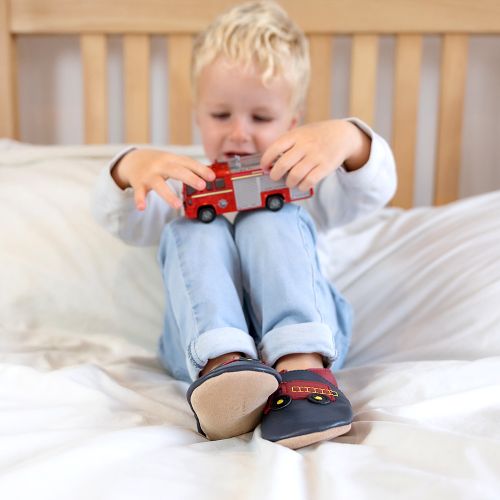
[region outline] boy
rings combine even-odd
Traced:
[[[206,155],[210,160],[226,159],[234,155],[262,153],[261,167],[274,180],[284,177],[289,188],[315,189],[315,196],[299,204],[287,204],[277,213],[261,210],[238,213],[233,224],[221,216],[208,225],[181,217],[181,181],[199,190],[215,178],[211,169],[189,158],[154,149],[128,149],[118,155],[100,177],[96,192],[94,215],[104,227],[127,242],[146,245],[159,243],[158,257],[166,291],[165,323],[160,342],[160,359],[172,376],[191,382],[187,396],[201,433],[211,439],[222,439],[252,431],[261,421],[262,437],[294,449],[343,434],[350,429],[352,418],[350,403],[338,387],[330,367],[340,368],[346,356],[350,336],[351,314],[349,305],[322,275],[315,247],[316,233],[311,215],[323,230],[341,224],[383,206],[393,195],[396,182],[393,158],[387,143],[359,120],[332,120],[298,127],[310,78],[307,39],[276,3],[267,1],[238,5],[215,20],[195,42],[192,65],[194,108]]]

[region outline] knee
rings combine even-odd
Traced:
[[[286,204],[279,210],[274,212],[265,208],[240,212],[237,215],[235,221],[235,228],[248,230],[254,228],[270,227],[276,225],[281,225],[283,221],[295,216],[298,207],[290,204]]]
[[[163,228],[159,244],[158,253],[158,260],[162,265],[165,261],[166,257],[173,245],[174,246],[178,246],[178,241],[179,237],[184,231],[188,231],[187,223],[189,221],[182,217],[180,217],[166,224]]]
[[[159,246],[159,256],[160,262],[164,262],[167,254],[173,247],[178,248],[190,248],[201,249],[205,252],[209,252],[211,248],[232,237],[232,226],[228,220],[223,217],[216,217],[211,223],[207,224],[196,220],[192,220],[185,217],[180,217],[165,225],[163,229]]]
[[[185,217],[180,217],[165,225],[162,232],[161,240],[169,241],[173,239],[177,242],[182,241],[182,242],[191,240],[195,242],[199,245],[203,242],[212,240],[222,235],[226,235],[231,232],[231,224],[223,217],[217,217],[210,223],[203,223],[197,220],[193,220]]]
[[[268,240],[270,236],[283,235],[287,234],[291,231],[295,231],[299,225],[308,229],[315,240],[315,228],[311,218],[307,212],[301,207],[291,203],[286,203],[279,211],[275,212],[265,209],[261,209],[252,211],[240,212],[237,216],[235,222],[235,238],[237,242],[250,239],[253,242],[260,239]]]

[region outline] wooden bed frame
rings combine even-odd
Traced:
[[[306,122],[329,118],[331,87],[332,36],[346,33],[353,37],[350,85],[349,114],[361,118],[371,125],[374,117],[375,86],[379,35],[396,35],[392,147],[398,164],[399,188],[393,204],[402,207],[412,207],[418,101],[423,34],[437,34],[443,37],[441,65],[435,189],[434,203],[441,204],[458,199],[461,136],[467,62],[468,36],[472,34],[500,34],[500,2],[496,0],[330,0],[279,0],[293,18],[309,36],[313,71]],[[164,35],[168,41],[168,51],[170,143],[189,144],[192,140],[190,101],[189,64],[193,36],[219,13],[238,1],[231,0],[0,0],[0,137],[19,138],[16,69],[16,36],[36,34],[77,34],[80,38],[84,85],[85,119],[85,143],[107,143],[107,35],[123,34],[124,54],[125,143],[149,143],[150,56],[149,39],[150,35]]]

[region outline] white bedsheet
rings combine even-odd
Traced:
[[[161,323],[163,297],[153,249],[130,248],[111,238],[93,223],[88,210],[89,192],[98,171],[121,146],[37,147],[0,140],[0,499],[8,499],[234,499],[280,498],[293,499],[500,499],[500,191],[472,198],[438,209],[422,208],[405,212],[391,208],[321,237],[320,254],[325,271],[353,303],[356,310],[355,336],[345,369],[338,373],[339,382],[353,404],[355,419],[350,434],[296,452],[260,439],[260,432],[211,443],[196,433],[195,423],[184,396],[187,384],[168,378],[156,360],[155,347]],[[200,148],[180,148],[184,152],[200,156]]]

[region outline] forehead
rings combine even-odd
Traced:
[[[261,73],[254,63],[248,66],[222,58],[218,58],[203,68],[199,75],[197,87],[197,100],[210,105],[225,103],[237,103],[253,105],[264,105],[272,107],[280,107],[290,103],[291,89],[289,83],[282,75],[277,76],[268,83],[263,83]]]

